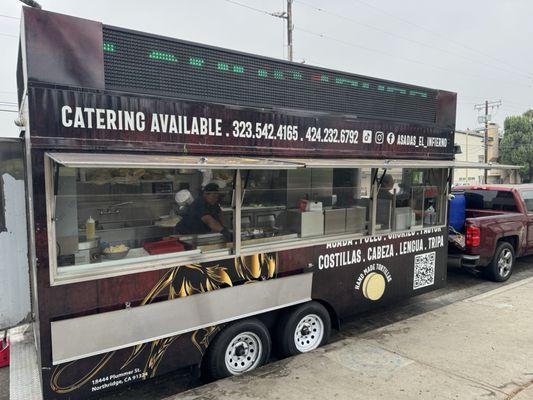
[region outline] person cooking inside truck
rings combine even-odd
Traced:
[[[389,174],[385,174],[382,179],[381,182],[378,193],[378,198],[380,199],[391,200],[393,199],[393,195],[392,190],[394,187],[394,178]]]
[[[176,226],[174,231],[178,234],[204,234],[214,232],[221,233],[226,241],[233,241],[232,233],[223,225],[222,212],[219,202],[220,195],[219,186],[215,183],[209,183],[203,188],[201,196],[194,200],[180,222]]]

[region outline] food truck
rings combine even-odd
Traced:
[[[454,158],[455,93],[294,63],[110,26],[98,22],[30,8],[23,9],[17,79],[26,155],[34,329],[44,397],[48,399],[88,398],[181,368],[193,367],[214,378],[240,374],[266,363],[272,350],[287,356],[310,351],[327,342],[331,328],[339,328],[343,318],[442,287],[446,280],[447,195]]]

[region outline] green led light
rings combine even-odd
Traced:
[[[234,65],[233,68],[233,72],[238,73],[242,73],[240,74],[244,73],[244,67],[242,66]]]
[[[413,90],[410,90],[409,93],[409,95],[414,96],[419,96],[425,98],[427,98],[427,93]]]
[[[103,42],[103,50],[107,52],[115,52],[115,45],[113,43],[107,42]]]
[[[274,70],[274,75],[275,79],[283,79],[283,72],[278,70],[276,70],[275,72]]]
[[[302,78],[302,74],[299,72],[292,72],[292,75],[293,79],[301,80]]]
[[[387,87],[383,85],[378,85],[378,90],[381,91],[386,91],[390,93],[392,93],[407,94],[407,92],[405,89],[387,86]]]
[[[387,91],[391,93],[396,93],[405,94],[403,95],[407,94],[407,92],[406,90],[401,88],[387,87]]]
[[[229,71],[229,65],[226,63],[219,62],[217,65],[217,69],[223,71]]]
[[[370,84],[368,83],[363,82],[362,84],[361,82],[361,87],[367,89],[368,89],[370,88]]]
[[[323,82],[329,82],[329,77],[326,75],[321,75],[320,80]]]
[[[149,54],[149,58],[163,61],[176,62],[178,61],[176,57],[172,54],[164,52],[158,51],[151,51]]]
[[[258,76],[261,77],[268,77],[268,73],[267,71],[263,69],[259,69],[258,72]]]
[[[350,79],[336,77],[335,79],[335,83],[340,84],[346,84],[354,87],[358,87],[359,86],[359,82],[354,80],[350,80]]]
[[[189,64],[194,66],[201,67],[203,66],[204,62],[205,61],[201,58],[194,57],[190,57],[189,60]]]

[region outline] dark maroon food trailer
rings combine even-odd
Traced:
[[[243,373],[266,363],[272,348],[287,356],[309,351],[327,342],[331,328],[339,328],[342,318],[444,286],[446,278],[447,195],[454,158],[454,133],[456,98],[454,93],[309,66],[108,26],[97,22],[24,7],[18,70],[19,101],[23,113],[28,173],[28,212],[31,230],[34,323],[45,399],[84,398],[184,367],[201,367],[202,372],[216,378]]]

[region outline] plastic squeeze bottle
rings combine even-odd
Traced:
[[[87,241],[92,240],[95,238],[95,220],[94,220],[91,215],[86,221],[86,237]]]
[[[436,212],[434,207],[433,206],[431,203],[424,213],[424,223],[425,225],[429,225],[431,226],[435,224],[436,218]]]

